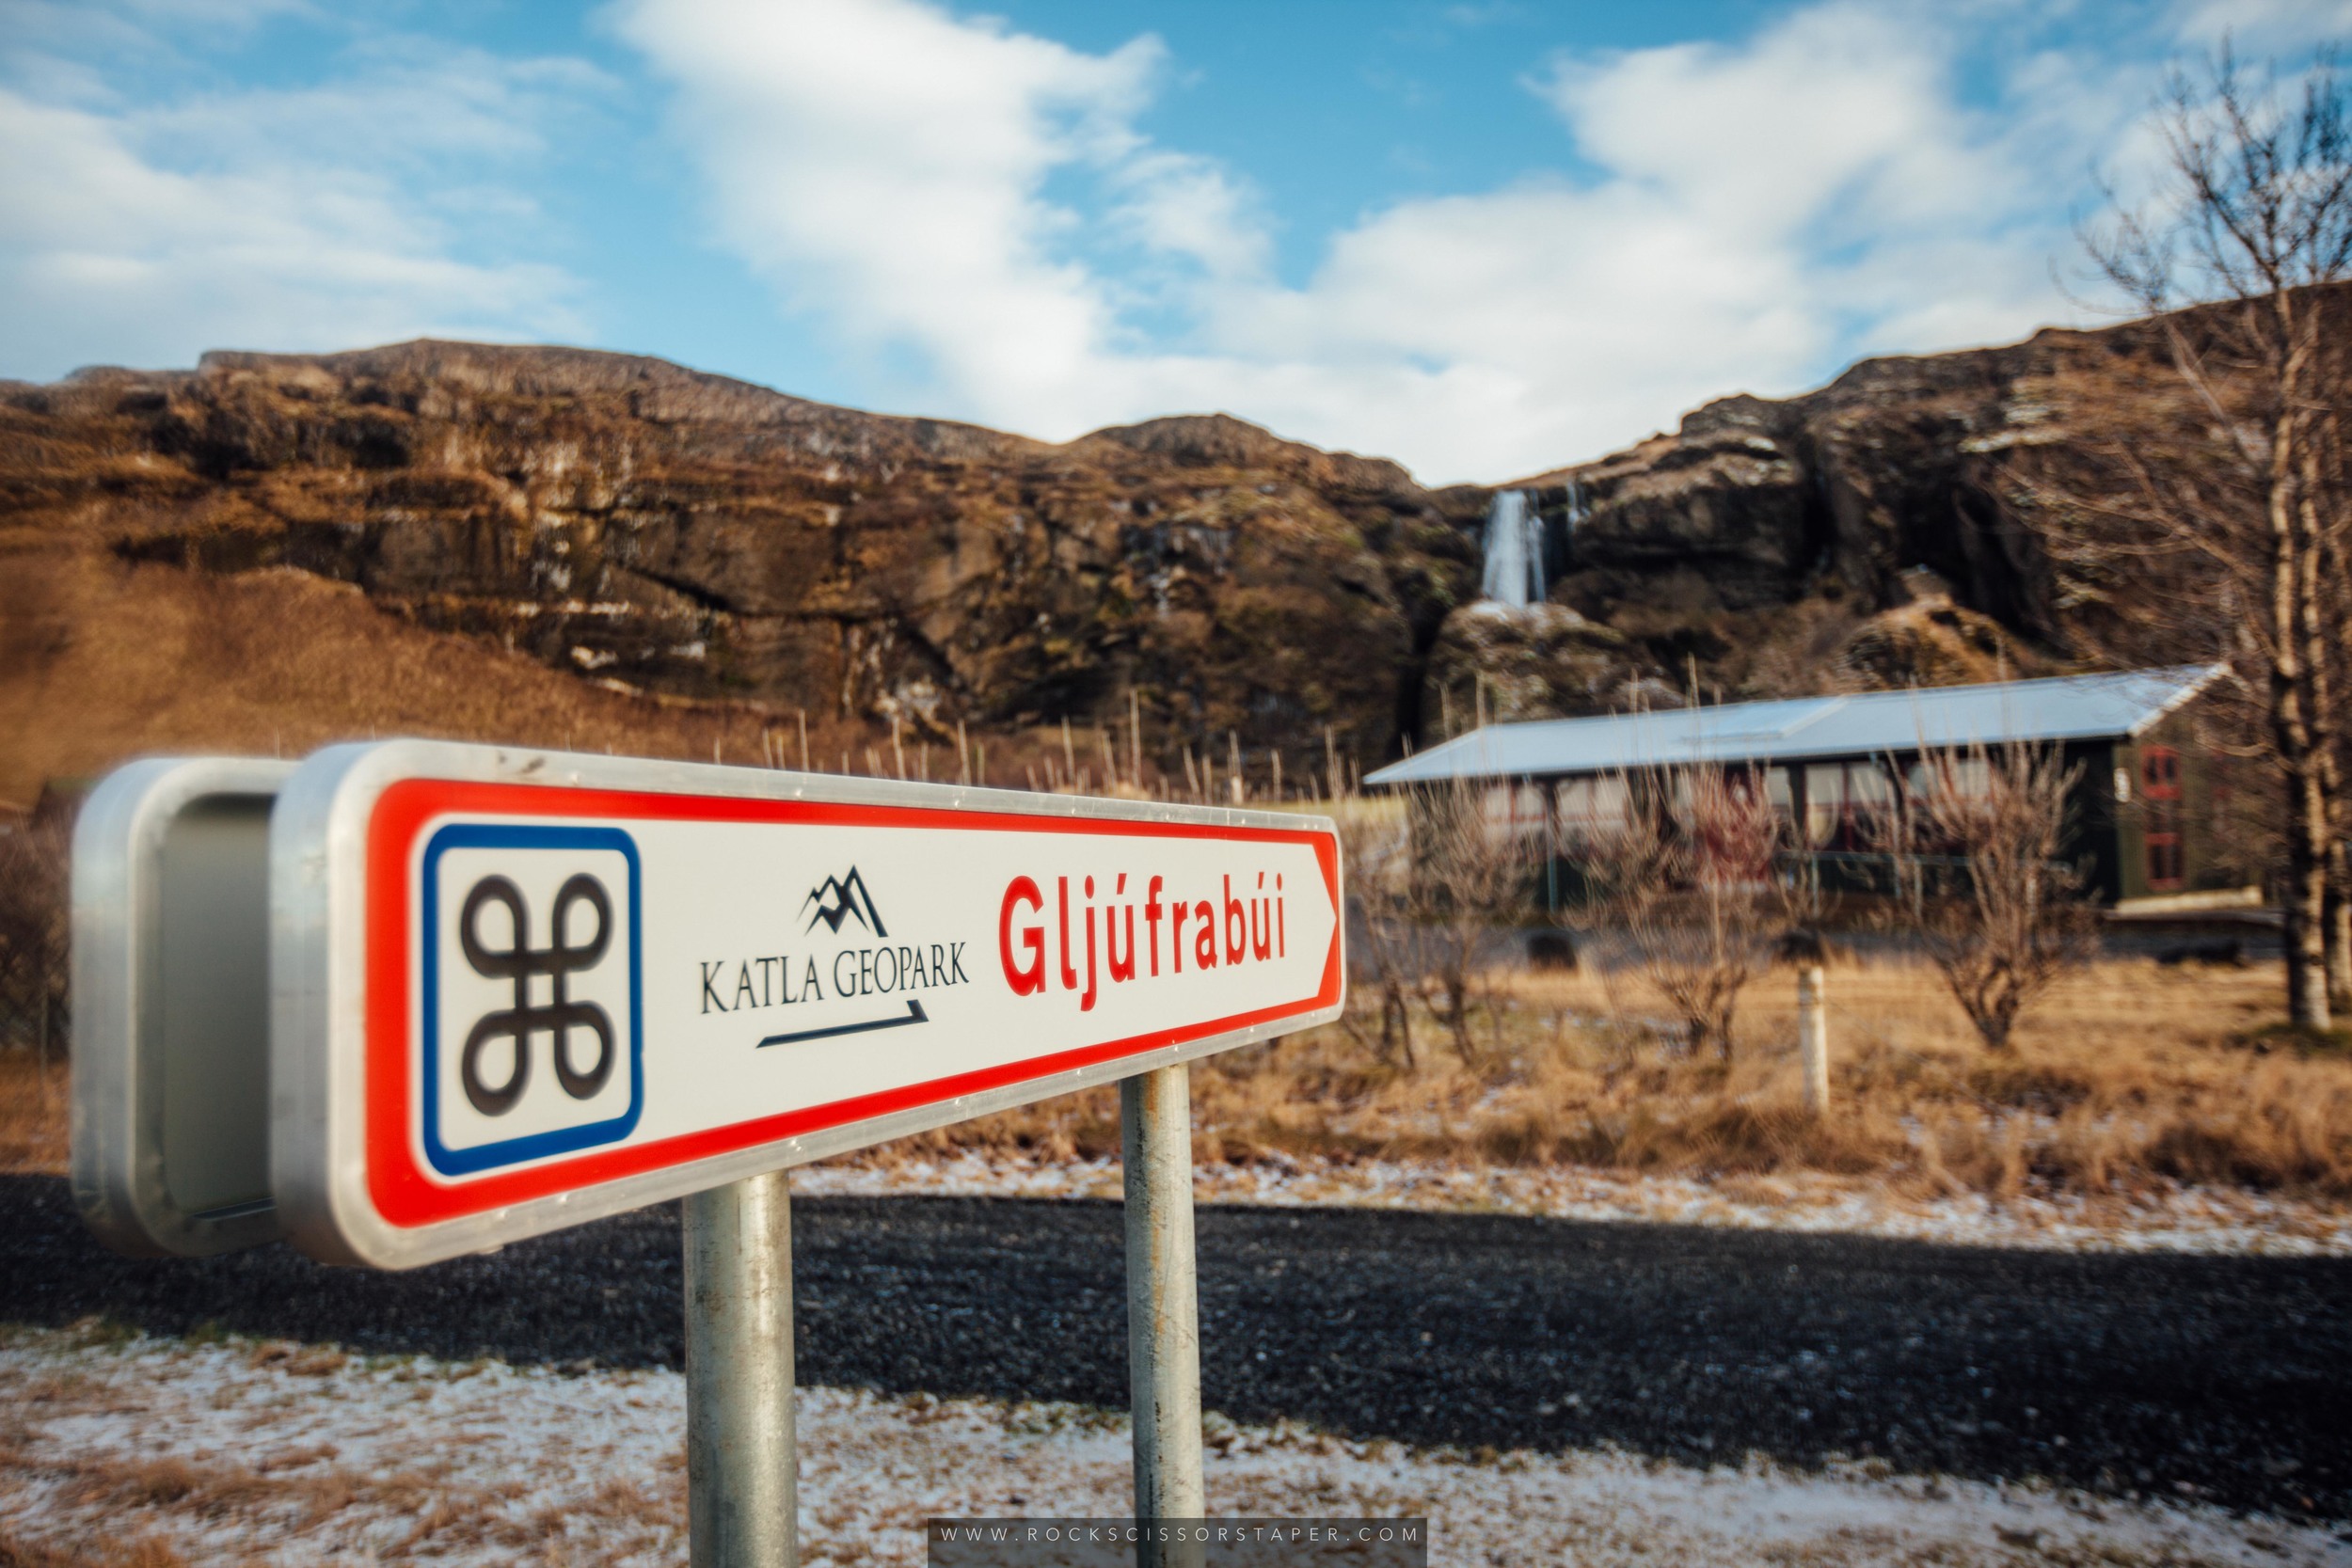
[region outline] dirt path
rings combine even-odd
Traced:
[[[1204,1208],[1200,1212],[1205,1402],[1239,1420],[1295,1418],[1353,1436],[1549,1450],[1606,1444],[1702,1465],[1756,1450],[1790,1463],[1882,1458],[1898,1470],[1996,1480],[2038,1475],[2090,1487],[2352,1520],[2352,1260],[2051,1254],[1850,1238],[1470,1215]],[[399,1277],[325,1270],[278,1248],[201,1263],[112,1259],[81,1232],[60,1180],[0,1178],[0,1320],[56,1325],[94,1312],[172,1335],[211,1321],[231,1331],[443,1355],[630,1366],[677,1363],[679,1268],[675,1212],[660,1209]],[[1112,1205],[1017,1200],[828,1198],[796,1205],[803,1383],[1124,1405],[1120,1215]]]

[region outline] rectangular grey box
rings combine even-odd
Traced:
[[[1136,1568],[1146,1544],[1158,1547],[1163,1560],[1198,1562],[1201,1568],[1427,1568],[1430,1528],[1426,1518],[1277,1518],[1250,1517],[1140,1521],[1130,1518],[931,1519],[925,1524],[929,1568]]]

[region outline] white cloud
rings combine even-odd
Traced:
[[[1440,447],[1437,472],[1496,478],[1597,453],[1662,425],[1704,398],[1732,391],[1792,392],[1860,352],[1927,352],[2005,339],[2071,312],[2048,277],[2048,260],[2066,245],[2064,190],[2128,104],[2119,97],[2091,113],[2079,77],[2050,81],[2056,110],[2019,91],[1994,116],[1963,109],[1946,63],[1960,52],[1929,13],[1834,2],[1799,11],[1744,43],[1677,46],[1556,62],[1534,80],[1598,178],[1401,205],[1343,234],[1299,303],[1359,336],[1430,360],[1483,370],[1493,405],[1382,410],[1416,457]]]
[[[1933,59],[1892,16],[1859,5],[1833,4],[1798,13],[1748,45],[1685,44],[1560,64],[1540,87],[1574,134],[1583,153],[1623,179],[1661,191],[1724,238],[1776,244],[1794,222],[1817,221],[1841,196],[1862,197],[1879,211],[1902,215],[1949,200],[1952,182],[1972,173],[1950,156],[1965,141]]]
[[[2145,95],[2136,77],[2050,52],[1995,59],[2010,94],[1995,117],[1965,108],[1949,64],[1960,45],[1936,9],[1837,0],[1795,11],[1749,40],[1530,63],[1529,84],[1560,116],[1564,166],[1572,149],[1597,175],[1392,204],[1329,237],[1323,263],[1297,288],[1272,280],[1266,224],[1246,182],[1211,160],[1154,145],[1135,127],[1161,74],[1166,50],[1150,36],[1097,55],[917,0],[622,0],[617,26],[677,88],[677,125],[710,187],[718,233],[802,310],[867,349],[914,352],[925,372],[895,390],[902,402],[1061,439],[1112,420],[1218,406],[1309,440],[1399,455],[1428,478],[1495,478],[1599,453],[1717,392],[1794,390],[1854,348],[1926,351],[2005,337],[2068,312],[2046,270],[2066,241],[2064,203],[2090,158]]]
[[[309,88],[197,94],[146,103],[86,90],[86,79],[14,59],[15,86],[0,86],[0,373],[46,378],[84,362],[186,364],[207,347],[330,350],[427,333],[501,338],[576,335],[578,285],[559,268],[469,244],[473,230],[528,227],[531,201],[506,176],[536,155],[550,105],[599,86],[586,69],[565,61],[510,61],[393,41],[362,53],[361,69],[337,83]],[[263,8],[221,1],[213,21]]]
[[[811,0],[783,8],[746,0],[647,0],[619,13],[621,30],[682,87],[677,113],[715,194],[720,234],[800,307],[821,312],[858,338],[917,343],[957,383],[986,381],[1034,422],[1054,426],[1087,418],[1086,369],[1114,328],[1106,284],[1055,252],[1079,220],[1041,194],[1054,172],[1071,165],[1110,168],[1140,148],[1128,123],[1145,102],[1161,50],[1149,39],[1099,57],[984,23],[957,24],[910,0]],[[1171,210],[1154,216],[1147,201],[1132,202],[1144,221],[1168,225],[1184,206],[1181,167],[1154,184],[1171,190]]]
[[[2037,44],[2026,0],[1818,0],[1740,40],[1523,62],[1519,85],[1553,113],[1557,141],[1525,153],[1562,171],[1493,188],[1389,202],[1329,235],[1303,282],[1276,277],[1273,216],[1245,170],[1153,139],[1139,127],[1174,62],[1152,36],[1093,53],[920,0],[617,0],[607,20],[674,89],[673,125],[707,194],[712,236],[841,346],[881,401],[1057,437],[1157,413],[1222,407],[1303,439],[1400,456],[1430,480],[1495,479],[1602,452],[1724,391],[1791,392],[1861,351],[1928,351],[2008,337],[2070,313],[2047,269],[2068,247],[2065,206],[2094,153],[2138,157],[2122,135],[2153,85],[2119,56]],[[577,280],[547,262],[532,186],[568,115],[613,86],[576,60],[514,60],[350,27],[339,75],[313,86],[157,93],[125,84],[215,78],[183,50],[307,0],[118,0],[112,6],[0,0],[0,372],[49,375],[87,359],[181,362],[211,345],[332,348],[431,331],[489,338],[582,337]],[[2285,25],[2270,0],[2171,0],[2175,37],[2217,24]]]
[[[2352,0],[2175,0],[2175,30],[2184,40],[2211,45],[2229,38],[2241,49],[2288,51],[2313,44],[2342,44],[2352,33]]]
[[[1146,251],[1185,259],[1217,277],[1251,277],[1264,271],[1271,246],[1256,214],[1253,193],[1212,160],[1186,154],[1148,150],[1125,160],[1117,174],[1120,199],[1112,214],[1121,231]]]

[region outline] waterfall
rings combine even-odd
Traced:
[[[1585,495],[1580,482],[1571,477],[1566,485],[1565,531],[1571,538],[1579,525],[1587,517],[1588,510]]]
[[[1484,565],[1482,594],[1486,597],[1518,609],[1542,600],[1546,592],[1540,521],[1524,490],[1503,490],[1494,495],[1486,516],[1483,546]]]

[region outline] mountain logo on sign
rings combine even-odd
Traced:
[[[847,919],[855,918],[878,938],[888,934],[858,869],[853,865],[844,878],[829,877],[810,892],[803,907],[805,913],[814,906],[803,930],[813,931],[820,920],[834,934],[838,934]]]

